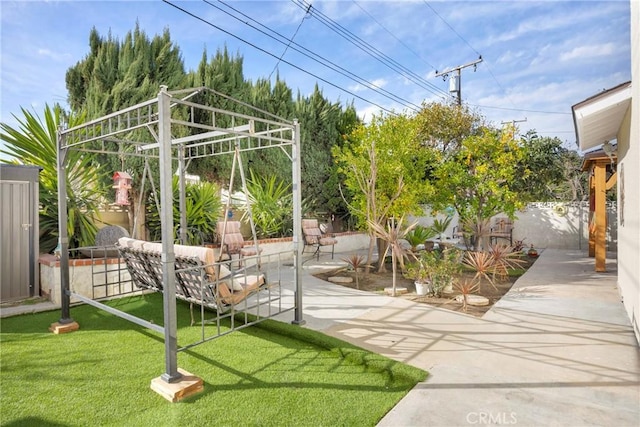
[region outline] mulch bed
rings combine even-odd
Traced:
[[[485,306],[474,306],[468,305],[464,311],[462,303],[456,302],[455,297],[460,293],[455,291],[450,294],[445,294],[440,298],[416,295],[414,281],[403,277],[399,272],[396,277],[396,287],[406,287],[409,293],[398,295],[398,297],[433,306],[458,312],[463,312],[480,318],[504,295],[508,292],[518,277],[510,277],[507,281],[495,283],[495,287],[488,283],[483,281],[476,295],[484,296],[489,300],[489,304]],[[387,264],[387,272],[379,273],[373,268],[369,274],[359,272],[358,289],[365,291],[381,294],[385,293],[384,289],[392,286],[391,264]],[[352,283],[335,283],[335,284],[356,289],[355,272],[342,268],[331,271],[319,273],[313,276],[329,282],[330,277],[337,276],[354,278]],[[526,264],[522,266],[527,269],[535,262],[535,258],[526,258]],[[462,273],[462,278],[473,278],[475,273],[471,272]]]

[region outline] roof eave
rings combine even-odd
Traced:
[[[572,106],[572,110],[577,143],[580,150],[585,151],[601,145],[606,141],[615,140],[625,115],[631,102],[631,82],[626,82],[613,88],[606,90]]]

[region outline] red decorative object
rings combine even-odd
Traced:
[[[132,177],[126,172],[119,171],[114,173],[113,178],[114,183],[113,188],[116,188],[115,202],[117,205],[126,206],[130,205],[128,195],[128,191],[131,187]]]

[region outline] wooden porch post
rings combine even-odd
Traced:
[[[595,257],[595,223],[594,225],[595,218],[595,205],[596,207],[595,198],[595,186],[594,167],[592,166],[590,171],[588,184],[589,186],[589,216],[588,233],[589,237],[588,250],[588,256],[592,258]]]
[[[607,162],[596,162],[594,171],[595,215],[595,272],[606,272],[606,170]]]

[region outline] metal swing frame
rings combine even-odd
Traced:
[[[301,260],[302,254],[301,238],[300,132],[297,120],[289,121],[205,87],[168,92],[167,86],[161,86],[157,97],[69,129],[59,128],[57,149],[60,256],[61,294],[61,325],[73,323],[70,311],[70,301],[72,296],[86,303],[163,334],[165,342],[165,371],[160,378],[167,383],[179,382],[182,377],[177,365],[176,271],[176,257],[174,252],[172,180],[173,162],[177,160],[179,176],[180,238],[183,243],[186,239],[185,162],[203,157],[234,154],[234,166],[241,152],[275,148],[283,150],[292,162],[293,220],[293,236],[294,324],[304,324],[302,308]],[[158,159],[160,175],[160,209],[162,237],[162,260],[164,328],[72,292],[69,281],[69,239],[67,231],[67,194],[65,174],[66,155],[69,149],[95,153],[136,156]],[[239,113],[194,102],[189,99],[200,93],[211,93],[226,99],[230,104],[239,106],[254,115]],[[251,222],[255,245],[255,225]],[[126,153],[122,146],[134,148]],[[187,135],[176,138],[173,134]]]

